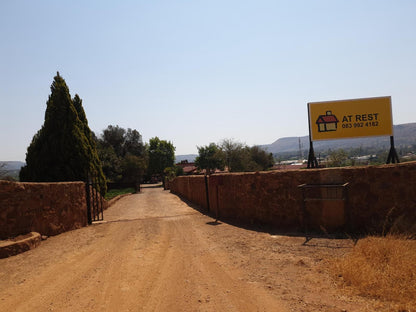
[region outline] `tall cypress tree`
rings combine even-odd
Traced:
[[[88,121],[84,110],[82,104],[82,99],[76,93],[73,100],[73,104],[77,112],[78,116],[82,124],[82,130],[84,134],[88,141],[89,169],[89,174],[93,176],[97,179],[100,186],[101,193],[106,193],[106,179],[102,169],[101,161],[99,159],[96,145],[96,141],[93,136],[93,134],[88,125]]]
[[[75,181],[84,180],[91,174],[98,177],[101,187],[101,191],[105,193],[105,180],[97,154],[96,150],[84,111],[82,107],[82,101],[77,94],[73,101],[70,96],[69,90],[64,79],[60,76],[58,71],[51,86],[51,93],[48,99],[44,123],[42,127],[33,138],[31,143],[28,148],[26,156],[26,165],[21,169],[20,176],[21,181],[55,182],[60,181]]]

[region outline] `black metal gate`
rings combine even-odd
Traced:
[[[89,178],[86,184],[86,192],[87,208],[88,224],[92,224],[93,221],[103,221],[103,209],[104,203],[103,198],[98,190],[99,190],[99,184],[96,178]]]
[[[297,186],[302,190],[303,204],[303,220],[305,233],[308,234],[308,230],[322,231],[326,233],[338,231],[342,229],[347,230],[351,230],[351,221],[350,210],[348,207],[348,182],[343,184],[304,184]]]

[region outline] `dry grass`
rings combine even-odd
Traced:
[[[409,311],[413,311],[416,307],[416,240],[408,240],[395,236],[389,236],[385,237],[370,237],[360,240],[351,252],[335,263],[334,268],[336,275],[341,281],[342,285],[349,286],[361,295],[381,299],[379,300],[394,302],[404,307]]]

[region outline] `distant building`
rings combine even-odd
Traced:
[[[274,165],[271,169],[272,170],[295,170],[302,169],[307,167],[307,162],[305,161],[300,161],[302,162],[296,161],[283,161],[279,163]]]
[[[184,160],[179,163],[176,164],[176,166],[182,167],[184,175],[188,175],[195,174],[197,171],[197,167],[196,167],[194,162],[191,162],[191,163],[186,160]]]

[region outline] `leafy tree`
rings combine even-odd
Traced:
[[[262,149],[257,146],[254,146],[250,148],[250,157],[253,162],[256,166],[256,171],[266,170],[270,168],[274,165],[274,159],[272,153],[268,153]]]
[[[170,167],[165,168],[164,173],[166,177],[170,180],[173,180],[175,177],[183,175],[183,168],[175,165],[176,166]]]
[[[20,170],[20,181],[27,181],[49,182],[60,181],[72,181],[85,180],[89,174],[98,177],[100,184],[101,192],[105,194],[105,180],[95,148],[95,145],[91,145],[92,137],[87,133],[91,133],[84,111],[82,107],[82,102],[77,94],[73,101],[70,96],[69,90],[64,79],[60,76],[58,71],[51,86],[51,93],[48,99],[44,123],[40,130],[35,134],[28,148],[26,156],[26,165]]]
[[[249,147],[244,144],[228,139],[224,139],[220,144],[221,149],[224,155],[225,161],[229,171],[232,172],[258,171],[265,170],[273,166],[274,162],[273,154],[266,152],[257,146]]]
[[[98,142],[104,147],[110,147],[114,150],[115,154],[119,157],[123,157],[129,154],[137,156],[144,156],[145,150],[141,135],[137,130],[128,128],[127,131],[117,125],[115,126],[109,125],[103,132],[101,138]]]
[[[122,128],[117,125],[115,126],[110,125],[106,128],[108,129],[103,130],[102,138],[102,142],[105,147],[112,147],[112,148],[117,156],[120,157],[124,156],[124,147],[126,130]]]
[[[146,165],[145,163],[145,159],[142,157],[136,156],[128,153],[122,161],[121,165],[122,171],[121,170],[122,176],[122,182],[127,182],[140,183],[141,179],[145,172]]]
[[[148,166],[148,172],[149,176],[156,175],[162,176],[164,172],[165,168],[174,166],[174,162],[175,158],[174,154],[175,148],[172,143],[165,140],[161,140],[157,137],[155,137],[150,139],[147,148],[149,165]]]
[[[340,167],[345,166],[347,165],[348,157],[347,153],[342,149],[338,149],[340,150],[330,151],[328,153],[327,167]]]
[[[138,183],[141,179],[147,167],[147,159],[144,145],[142,141],[142,137],[138,131],[128,128],[127,131],[125,129],[118,126],[109,125],[103,132],[100,139],[96,139],[98,147],[98,152],[101,160],[104,173],[109,180],[117,182],[131,182]]]
[[[143,156],[145,153],[145,149],[144,145],[142,141],[142,137],[138,131],[137,130],[128,128],[125,137],[124,146],[124,153],[125,155],[129,154],[137,156]]]
[[[200,169],[205,169],[207,174],[209,174],[217,169],[224,170],[224,155],[219,147],[215,143],[211,143],[207,146],[198,147],[198,154],[199,154],[196,158],[195,162],[196,166]]]
[[[176,166],[175,164],[175,176],[180,176],[184,175],[184,172],[183,167],[179,166]]]
[[[122,158],[117,156],[112,146],[105,146],[98,140],[97,146],[98,154],[101,161],[102,168],[105,175],[108,180],[113,181],[121,181],[122,177],[122,168],[121,164],[122,162]]]
[[[232,172],[238,171],[242,171],[241,169],[243,166],[243,161],[242,159],[244,147],[245,147],[243,143],[233,141],[232,139],[226,139],[222,140],[219,146],[223,152],[224,154],[224,158],[225,164],[229,171]]]

